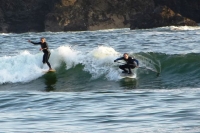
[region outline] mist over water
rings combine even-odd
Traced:
[[[145,30],[114,29],[108,30],[77,32],[59,32],[55,33],[49,32],[38,33],[8,34],[0,34],[0,104],[0,108],[1,126],[2,132],[104,132],[191,132],[200,132],[200,127],[198,127],[200,111],[199,107],[200,69],[199,57],[200,27],[177,27],[171,26]],[[114,63],[115,59],[122,56],[126,51],[129,55],[139,60],[141,68],[133,69],[136,77],[132,79],[128,78],[121,79],[121,70],[117,67],[125,62],[122,61]],[[29,39],[36,42],[40,40],[40,37],[45,37],[51,52],[50,62],[56,73],[43,73],[48,69],[47,65],[42,65],[42,59],[43,53],[39,51],[39,47],[28,43]]]

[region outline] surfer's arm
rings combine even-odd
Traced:
[[[121,57],[116,59],[113,61],[115,62],[119,60],[123,60],[125,58]]]
[[[40,45],[42,43],[40,42],[34,42],[29,40],[27,41],[35,45]]]
[[[139,61],[135,59],[133,59],[133,61],[136,66],[137,68],[139,65]],[[136,63],[137,64],[135,64],[135,63]]]

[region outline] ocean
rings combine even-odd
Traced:
[[[140,29],[136,30],[124,29],[114,29],[94,31],[68,32],[43,32],[37,33],[33,32],[17,34],[13,33],[0,33],[0,40],[0,132],[5,133],[9,132],[18,133],[38,132],[67,133],[88,133],[92,132],[101,133],[142,133],[146,132],[151,133],[199,133],[200,131],[200,72],[200,27],[195,27],[181,26],[179,27],[171,26],[151,29]],[[121,71],[118,67],[125,62],[114,62],[115,59],[121,57],[123,53],[127,53],[139,61],[140,67],[132,70],[135,74],[135,78],[121,78]],[[46,64],[42,64],[42,58],[43,54],[40,50],[40,46],[29,43],[28,40],[39,42],[41,37],[45,37],[52,55],[49,60],[56,73],[44,73],[48,68]]]

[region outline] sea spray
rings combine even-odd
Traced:
[[[84,65],[84,70],[89,72],[92,76],[93,78],[97,78],[103,75],[106,75],[107,78],[111,77],[109,75],[113,73],[113,68],[114,64],[113,60],[120,54],[113,49],[114,48],[103,46],[99,46],[91,51],[85,55],[84,54],[83,58],[80,63]],[[113,78],[113,75],[112,76]]]
[[[41,76],[42,74],[42,70],[40,67],[42,63],[39,59],[41,55],[40,54],[32,55],[27,51],[25,51],[15,56],[5,56],[0,58],[0,74],[1,72],[0,78],[0,84],[8,82],[14,83],[19,82],[27,82],[35,79]]]

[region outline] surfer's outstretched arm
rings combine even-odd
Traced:
[[[113,61],[116,62],[119,60],[124,60],[124,58],[122,57],[118,58]]]
[[[40,42],[33,42],[30,40],[27,41],[35,45],[40,45],[42,43]]]

